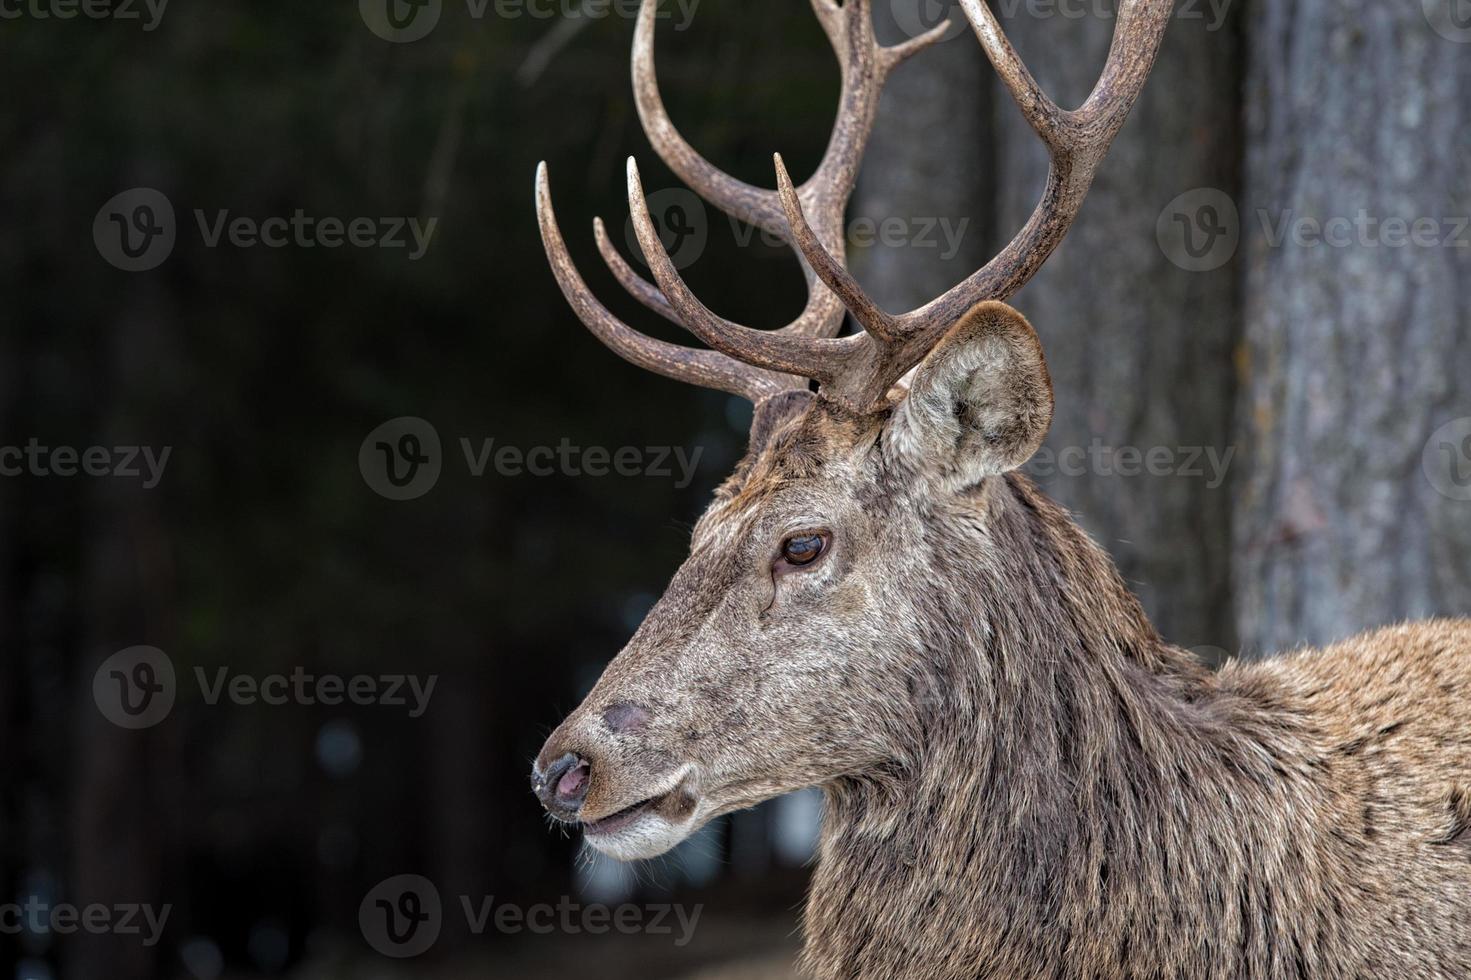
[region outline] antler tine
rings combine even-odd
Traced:
[[[1029,281],[1062,240],[1077,215],[1102,160],[1137,99],[1152,68],[1174,7],[1174,0],[1121,0],[1108,60],[1090,97],[1078,111],[1062,111],[1044,94],[1005,37],[984,0],[961,0],[962,7],[988,56],[1034,130],[1048,147],[1051,165],[1043,195],[1023,229],[989,264],[932,302],[898,319],[905,334],[924,333],[935,338],[979,301],[1008,298]]]
[[[547,169],[544,162],[537,167],[535,190],[539,227],[551,268],[564,296],[582,321],[605,345],[629,362],[663,376],[735,394],[756,402],[792,386],[780,376],[742,363],[715,351],[686,348],[645,336],[623,323],[594,297],[577,270],[568,252],[552,206]]]
[[[778,191],[793,240],[813,271],[843,303],[870,335],[881,341],[894,341],[899,339],[894,319],[875,304],[862,289],[840,261],[824,248],[807,220],[798,194],[793,185],[780,154],[776,152],[774,159],[778,183]]]
[[[882,86],[895,66],[942,38],[945,24],[902,44],[884,48],[875,41],[868,0],[848,0],[840,6],[832,0],[810,0],[813,8],[840,64],[842,86],[839,111],[829,143],[818,167],[798,192],[813,215],[816,237],[842,261],[844,250],[842,221],[873,123]],[[633,72],[636,105],[646,133],[657,154],[687,185],[726,213],[791,242],[777,193],[749,185],[719,170],[698,154],[674,127],[663,104],[654,67],[654,38],[658,0],[642,0],[635,34]],[[801,315],[778,332],[800,336],[833,337],[841,330],[843,306],[823,290],[808,270],[809,299]],[[604,257],[625,288],[661,315],[668,316],[667,309],[646,300],[654,287],[604,252]]]
[[[692,331],[715,350],[698,352],[645,337],[620,322],[592,297],[571,262],[551,211],[544,166],[538,170],[538,209],[544,241],[561,289],[590,329],[625,358],[663,374],[759,399],[792,386],[796,377],[818,380],[824,396],[859,412],[881,404],[891,386],[924,357],[940,336],[980,301],[1009,298],[1030,279],[1063,238],[1079,210],[1102,159],[1140,93],[1156,57],[1175,0],[1122,0],[1108,60],[1092,93],[1080,109],[1065,112],[1044,94],[1001,30],[984,0],[960,0],[975,34],[1026,118],[1049,149],[1050,165],[1044,194],[1019,234],[984,267],[927,305],[898,317],[888,314],[869,298],[845,267],[842,220],[885,79],[896,64],[940,39],[943,25],[906,43],[886,48],[875,43],[868,0],[811,0],[842,65],[842,101],[834,131],[820,166],[806,183],[795,188],[779,156],[775,158],[779,190],[770,192],[738,181],[704,161],[675,130],[660,99],[653,69],[653,39],[658,0],[642,0],[634,47],[634,82],[640,117],[657,152],[693,189],[731,215],[786,238],[806,259],[809,303],[795,322],[778,331],[753,330],[717,316],[694,297],[665,251],[649,214],[635,160],[628,160],[628,192],[635,233],[658,287],[638,276],[616,252],[601,222],[594,224],[599,250],[615,277],[644,305]],[[836,339],[844,306],[865,326],[864,334]]]
[[[673,124],[662,101],[654,65],[654,48],[656,17],[660,0],[642,0],[636,24],[632,60],[632,74],[636,108],[643,128],[656,153],[675,174],[701,196],[732,216],[776,235],[782,234],[780,208],[774,191],[757,188],[729,175],[704,159],[684,138]]]
[[[643,305],[673,323],[684,327],[683,322],[659,288],[636,273],[614,246],[601,219],[594,218],[594,235],[600,253],[609,269],[622,286]],[[796,320],[774,332],[801,336],[834,337],[841,327],[845,311],[842,301],[829,290],[812,285],[813,276],[809,269],[806,274],[809,282],[808,301],[803,311]]]
[[[636,162],[631,156],[628,161],[628,198],[637,239],[659,287],[683,325],[715,349],[751,365],[777,372],[811,378],[821,383],[835,380],[854,349],[856,337],[843,339],[806,336],[778,331],[755,330],[718,317],[696,298],[683,281],[659,238],[648,209]]]
[[[1114,34],[1105,67],[1096,86],[1082,107],[1073,115],[1080,123],[1098,125],[1116,132],[1123,124],[1151,73],[1159,47],[1173,11],[1175,0],[1151,0],[1142,3],[1135,0],[1120,5]]]
[[[795,243],[814,272],[865,327],[872,350],[849,361],[857,370],[836,379],[827,396],[856,408],[879,403],[894,382],[920,361],[944,332],[980,301],[1007,299],[1029,281],[1062,240],[1079,211],[1099,165],[1139,95],[1156,58],[1175,0],[1122,0],[1108,61],[1091,95],[1079,110],[1063,111],[1042,91],[1007,39],[984,0],[960,0],[975,33],[1002,80],[1049,151],[1049,173],[1042,198],[1018,235],[988,264],[938,298],[899,317],[887,313],[871,300],[804,216],[803,192],[794,191],[778,156],[779,197]]]
[[[594,222],[594,236],[597,247],[608,268],[625,290],[647,308],[660,315],[671,322],[683,326],[668,301],[655,285],[640,277],[624,259],[613,244],[600,217],[595,217]]]
[[[1060,149],[1059,140],[1063,111],[1043,91],[1002,30],[985,0],[961,0],[961,4],[975,33],[998,76],[1008,89],[1029,123],[1051,150]]]
[[[814,174],[798,190],[806,206],[821,205],[814,219],[822,240],[830,240],[839,229],[875,119],[881,93],[891,71],[904,61],[941,40],[949,24],[944,23],[899,45],[884,47],[876,41],[869,0],[848,0],[840,7],[834,7],[830,0],[811,0],[839,61],[842,87],[838,114],[824,155]]]

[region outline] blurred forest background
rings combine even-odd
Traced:
[[[719,395],[648,376],[609,354],[575,321],[547,272],[532,210],[532,170],[546,158],[569,245],[593,288],[630,323],[678,339],[621,293],[596,256],[589,222],[601,213],[626,251],[623,158],[637,154],[650,191],[676,188],[641,136],[627,79],[634,4],[575,0],[96,3],[0,2],[0,290],[0,447],[168,447],[162,478],[68,475],[64,454],[0,478],[0,906],[145,905],[171,910],[157,942],[109,931],[22,927],[0,907],[0,957],[15,978],[553,976],[594,965],[600,977],[684,976],[706,968],[782,977],[792,954],[815,805],[800,795],[718,823],[666,861],[634,872],[578,857],[578,841],[548,830],[525,781],[530,757],[636,626],[685,552],[687,528],[742,450],[749,410]],[[1323,642],[1402,617],[1471,611],[1471,7],[1463,0],[1182,0],[1157,67],[1068,240],[1016,303],[1040,328],[1058,391],[1058,415],[1038,477],[1114,555],[1168,638],[1213,660]],[[1041,190],[1046,157],[964,29],[894,76],[851,213],[853,267],[889,309],[917,305],[983,264],[1021,225]],[[659,33],[660,79],[674,119],[697,148],[736,176],[770,187],[773,149],[802,175],[820,158],[836,104],[837,67],[806,3],[668,0]],[[706,207],[676,219],[707,239],[684,274],[714,310],[757,326],[787,322],[804,294],[797,262]],[[995,0],[993,6],[1042,84],[1065,106],[1081,102],[1101,68],[1113,26],[1112,0]],[[508,903],[674,903],[703,910],[693,937],[470,929],[459,897]],[[194,676],[435,675],[428,708],[212,700]],[[677,447],[699,461],[688,480],[672,475],[474,474],[459,440],[477,446]],[[259,222],[300,210],[313,217],[439,220],[421,259],[409,248],[210,243],[218,212]],[[379,882],[406,873],[432,881],[446,908],[438,942],[413,960],[380,956],[360,925],[359,906]],[[370,432],[406,415],[429,421],[443,444],[438,484],[410,500],[388,499],[359,458]],[[111,657],[141,644],[162,650],[177,674],[172,711],[145,728],[122,728],[103,710]],[[128,271],[117,228],[145,231],[167,218],[134,189],[152,189],[172,205],[173,248],[152,269]],[[955,12],[936,0],[875,0],[881,39],[895,42]]]

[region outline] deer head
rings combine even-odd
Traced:
[[[628,161],[628,194],[637,238],[656,282],[642,280],[616,252],[600,220],[593,224],[599,250],[615,276],[643,305],[694,333],[711,349],[687,348],[643,336],[612,315],[587,289],[568,254],[552,208],[545,164],[537,170],[536,193],[541,232],[557,282],[584,324],[619,355],[659,374],[744,396],[756,405],[748,453],[694,529],[690,553],[666,592],[581,705],[549,738],[533,767],[532,787],[554,818],[581,825],[591,846],[622,860],[662,854],[713,817],[801,788],[847,779],[879,779],[919,734],[905,701],[934,693],[941,634],[987,631],[967,597],[997,581],[995,517],[1009,503],[1004,480],[1042,444],[1054,402],[1041,346],[1031,326],[1004,302],[1027,282],[1059,243],[1078,212],[1099,164],[1143,86],[1171,12],[1172,0],[1121,0],[1113,45],[1099,82],[1081,109],[1062,110],[1041,91],[982,0],[962,0],[963,11],[992,63],[1051,155],[1042,201],[1013,241],[987,265],[927,305],[899,316],[880,310],[845,269],[842,221],[884,82],[894,66],[938,40],[945,26],[892,48],[876,43],[867,0],[811,0],[842,67],[841,110],[827,150],[813,177],[797,188],[776,156],[776,191],[746,185],[705,162],[676,131],[662,106],[652,63],[657,0],[643,0],[634,41],[633,77],[639,115],[657,153],[686,183],[729,215],[783,238],[805,259],[810,297],[798,319],[778,331],[755,330],[720,318],[691,294],[658,239],[633,160]],[[840,337],[846,311],[862,329]]]

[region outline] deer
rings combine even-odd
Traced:
[[[531,768],[532,789],[547,813],[605,856],[632,862],[665,853],[715,817],[813,786],[824,798],[821,835],[803,914],[802,973],[815,978],[1471,978],[1471,621],[1448,619],[1389,626],[1329,646],[1211,667],[1160,636],[1104,551],[1020,471],[1048,433],[1055,398],[1038,333],[1008,302],[1059,245],[1150,73],[1172,13],[1173,0],[1119,0],[1113,43],[1095,88],[1078,110],[1063,110],[1039,88],[983,0],[961,0],[968,26],[1051,157],[1045,190],[1028,222],[987,265],[919,309],[892,315],[873,302],[846,268],[843,220],[883,85],[894,67],[936,42],[946,25],[892,47],[877,43],[867,0],[810,0],[841,67],[840,110],[824,155],[809,180],[796,186],[777,154],[774,190],[745,183],[711,165],[678,133],[661,101],[653,59],[656,0],[644,0],[636,21],[632,70],[637,112],[656,153],[686,185],[729,215],[778,237],[800,256],[809,288],[803,311],[782,329],[756,329],[724,319],[694,297],[661,244],[632,158],[626,175],[632,223],[653,282],[633,270],[595,219],[594,240],[612,275],[647,309],[692,333],[704,346],[673,344],[634,330],[593,296],[571,258],[552,207],[546,163],[536,170],[539,229],[557,285],[580,320],[621,358],[660,375],[748,399],[755,405],[747,452],[692,529],[689,553],[658,602],[581,703],[549,736]]]

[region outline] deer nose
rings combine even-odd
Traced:
[[[617,701],[605,708],[602,714],[604,722],[610,731],[615,734],[624,734],[640,731],[648,725],[651,717],[648,708],[635,702]]]
[[[565,819],[574,819],[587,795],[590,782],[590,765],[584,758],[568,752],[549,765],[543,773],[534,767],[532,777],[533,790],[546,809],[555,816]]]

